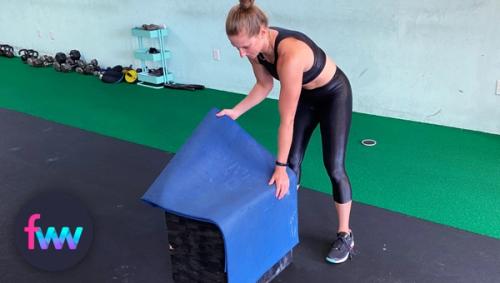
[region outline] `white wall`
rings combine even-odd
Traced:
[[[350,78],[353,86],[355,111],[500,134],[500,96],[495,94],[495,83],[500,77],[500,1],[494,0],[432,1],[428,0],[412,1],[381,0],[377,1],[317,0],[304,1],[288,0],[256,1],[268,13],[271,25],[297,29],[309,35],[333,57]],[[236,1],[219,0],[215,1],[169,0],[132,1],[92,0],[73,1],[50,0],[29,0],[24,2],[2,1],[0,13],[0,42],[53,54],[58,51],[80,49],[86,58],[98,58],[103,65],[140,63],[132,58],[132,51],[137,45],[136,40],[130,36],[130,28],[145,23],[164,23],[171,29],[167,43],[173,54],[168,66],[179,82],[202,83],[212,88],[243,93],[250,89],[254,80],[249,66],[245,59],[241,59],[226,38],[224,28],[225,17],[229,9]],[[214,61],[211,54],[214,48],[221,49],[221,61]]]

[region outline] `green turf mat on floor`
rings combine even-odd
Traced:
[[[347,158],[347,168],[351,179],[354,200],[439,223],[494,237],[500,238],[500,136],[387,118],[354,113]],[[231,107],[244,96],[210,89],[196,92],[168,90],[156,90],[128,84],[104,84],[94,77],[75,74],[56,73],[52,68],[33,68],[23,64],[19,59],[0,58],[0,107],[19,111],[68,125],[172,152],[179,148],[209,109],[213,107]],[[266,147],[275,152],[278,121],[276,100],[267,100],[239,119],[239,123]],[[330,194],[331,186],[323,168],[320,138],[317,130],[310,143],[304,163],[302,185]],[[379,143],[374,147],[365,147],[360,144],[362,138],[375,138]]]

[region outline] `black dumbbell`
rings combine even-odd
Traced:
[[[35,64],[34,61],[40,61],[38,57],[38,52],[34,51],[31,51],[30,53],[29,51],[29,55],[26,61],[27,64],[33,66]]]
[[[18,55],[19,54],[22,61],[25,62],[27,60],[28,56],[28,50],[26,49],[22,49],[18,51]]]
[[[77,67],[78,66],[73,59],[69,58],[68,57],[65,61],[61,63],[59,60],[61,60],[62,56],[57,56],[57,53],[56,55],[57,58],[56,58],[54,63],[53,64],[54,69],[59,72],[64,72],[66,73],[71,71]]]
[[[67,57],[65,53],[59,52],[57,53],[56,53],[55,57],[55,61],[60,64],[62,64],[66,61]]]
[[[80,52],[77,50],[71,50],[69,54],[70,58],[74,60],[75,61],[80,60],[81,56]]]
[[[42,57],[44,61],[44,65],[47,66],[53,65],[53,64],[55,61],[54,57],[47,55],[43,55]]]
[[[17,53],[21,56],[21,60],[26,63],[29,63],[28,60],[29,59],[37,58],[39,54],[38,53],[38,52],[32,49],[22,49]]]
[[[86,64],[83,60],[79,60],[78,63],[78,67],[76,67],[75,71],[82,74],[94,74],[95,76],[95,72],[101,71],[100,70],[98,65],[98,61],[96,59],[92,59],[90,63]]]
[[[13,58],[14,56],[14,48],[12,46],[8,45],[0,45],[0,56],[4,56],[9,58]]]
[[[62,72],[69,72],[73,70],[78,66],[75,61],[71,58],[67,58],[65,63],[61,64],[61,68]]]
[[[41,58],[28,58],[27,62],[30,66],[37,67],[43,67],[43,59]]]
[[[51,65],[54,63],[54,59],[52,56],[44,55],[42,57],[29,59],[27,60],[30,65],[34,67],[46,67]]]
[[[69,72],[71,71],[78,66],[74,60],[65,54],[61,52],[58,52],[55,56],[53,64],[54,69],[59,72]]]

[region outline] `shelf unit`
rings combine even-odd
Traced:
[[[165,48],[165,39],[168,34],[168,29],[146,30],[139,28],[132,28],[132,35],[137,37],[139,48],[134,51],[134,57],[141,61],[142,72],[138,73],[138,85],[158,89],[163,88],[164,83],[169,83],[173,81],[173,73],[168,72],[167,61],[171,56],[170,51]],[[163,76],[156,76],[149,74],[148,69],[147,62],[155,62],[163,68]],[[153,54],[149,53],[149,48],[144,47],[145,39],[148,39],[149,43],[153,45],[157,45],[159,53]]]

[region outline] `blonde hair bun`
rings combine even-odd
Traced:
[[[265,14],[258,6],[254,4],[255,0],[240,0],[240,3],[233,6],[229,12],[226,19],[226,34],[229,36],[237,35],[241,32],[246,32],[248,36],[253,36],[257,35],[260,31],[261,27],[268,27],[268,20]]]
[[[240,0],[240,8],[245,10],[250,9],[253,5],[255,1],[253,0]]]

